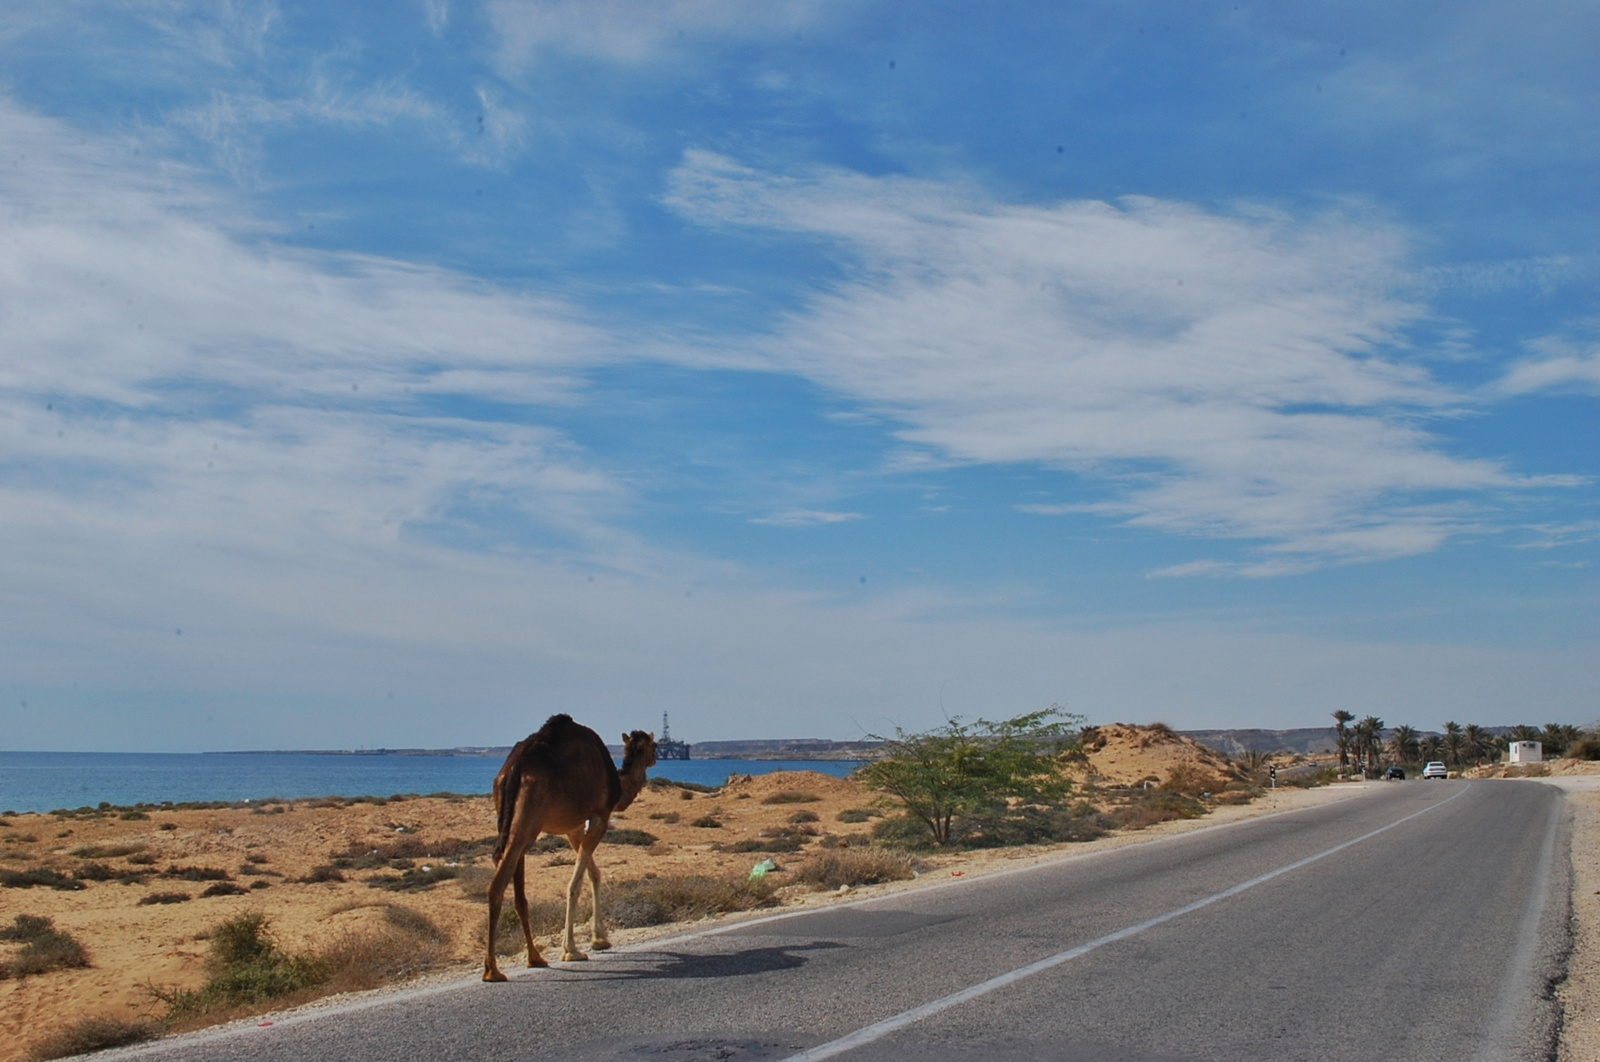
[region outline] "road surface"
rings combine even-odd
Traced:
[[[490,985],[476,982],[396,995],[260,1027],[172,1040],[126,1052],[175,1062],[434,1059],[688,1062],[703,1059],[875,1062],[888,1059],[1095,1062],[1552,1058],[1559,1018],[1549,992],[1566,950],[1569,863],[1561,793],[1537,782],[1409,782],[1378,785],[1359,797],[1032,868],[674,938]]]

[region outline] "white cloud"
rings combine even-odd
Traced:
[[[1512,365],[1509,370],[1491,389],[1494,393],[1502,395],[1520,395],[1548,391],[1600,392],[1600,346],[1588,346],[1570,340],[1548,339],[1536,345],[1538,353]]]
[[[802,527],[835,524],[861,519],[861,513],[799,509],[792,509],[763,517],[750,519],[752,523],[784,527]]]
[[[848,279],[814,295],[766,347],[770,367],[802,374],[903,423],[901,438],[958,462],[1041,462],[1111,484],[1116,497],[1094,508],[1134,524],[1183,534],[1260,540],[1271,554],[1250,571],[1297,570],[1329,561],[1374,559],[1427,551],[1449,536],[1459,517],[1437,502],[1523,484],[1497,463],[1450,456],[1425,430],[1425,419],[1465,401],[1393,352],[1425,310],[1393,294],[1405,285],[1403,237],[1391,227],[1343,214],[1304,220],[1246,207],[1228,216],[1149,198],[1014,207],[950,185],[821,169],[798,175],[762,173],[708,152],[690,151],[671,178],[668,203],[702,224],[775,229],[834,241],[849,262]]]
[[[640,63],[678,54],[686,47],[709,41],[727,42],[756,41],[791,36],[829,17],[841,6],[829,0],[767,0],[755,4],[733,0],[492,0],[488,12],[502,40],[502,57],[508,65],[520,68],[549,50],[620,63]]]

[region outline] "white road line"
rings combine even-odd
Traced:
[[[865,1027],[838,1039],[822,1044],[788,1057],[782,1062],[819,1062],[878,1040],[919,1021],[1085,955],[1103,946],[1135,936],[1157,926],[1231,897],[1368,840],[1458,799],[1471,787],[1470,781],[1451,797],[1374,830],[1313,855],[1275,869],[1219,892],[1088,942],[994,977],[952,994]]]

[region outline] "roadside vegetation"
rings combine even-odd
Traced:
[[[1422,732],[1407,724],[1390,727],[1380,718],[1370,715],[1358,720],[1354,713],[1341,709],[1333,712],[1335,745],[1339,755],[1339,774],[1379,778],[1390,767],[1399,766],[1410,774],[1429,762],[1439,761],[1454,769],[1495,765],[1506,759],[1511,742],[1539,741],[1544,761],[1566,757],[1587,760],[1600,760],[1600,735],[1582,730],[1575,725],[1551,722],[1539,727],[1523,723],[1498,734],[1480,725],[1446,721],[1441,732]]]

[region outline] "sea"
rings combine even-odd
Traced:
[[[293,753],[73,753],[0,751],[0,811],[40,812],[89,806],[260,800],[273,797],[293,799],[439,793],[487,794],[505,756]],[[731,774],[758,774],[788,770],[811,770],[842,777],[861,765],[853,761],[715,760],[660,760],[649,775],[705,785],[721,785]]]

